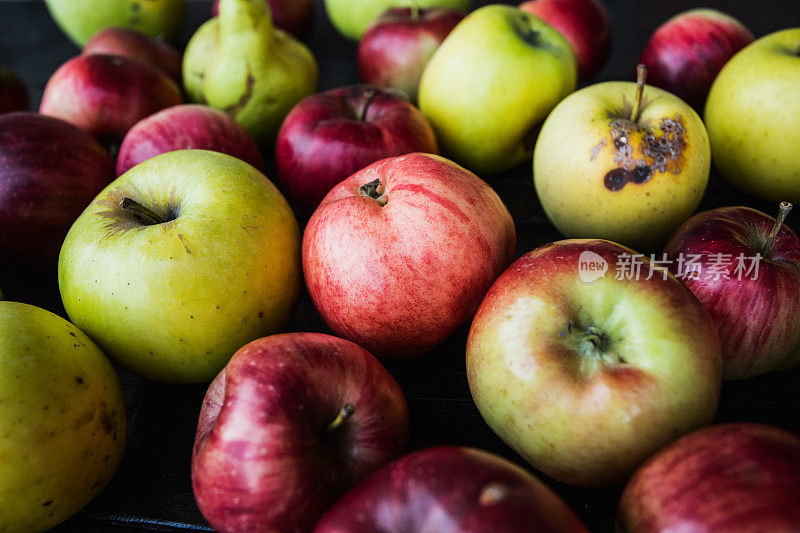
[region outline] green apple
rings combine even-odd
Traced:
[[[530,158],[537,132],[542,122],[557,103],[574,90],[576,83],[576,61],[569,43],[561,34],[533,15],[510,6],[490,5],[477,10],[465,18],[444,41],[423,72],[419,92],[420,108],[433,127],[444,153],[476,173],[495,173],[505,170]]]
[[[750,193],[772,201],[789,201],[800,204],[800,126],[800,27],[776,32],[759,39],[740,51],[724,66],[712,86],[705,106],[705,121],[710,139],[714,163],[722,175],[732,183]]]
[[[121,27],[128,28],[153,37],[162,36],[168,39],[174,38],[181,26],[185,0],[45,0],[51,15],[59,26],[78,47],[83,47],[98,31],[110,27]]]
[[[129,170],[103,190],[71,227],[60,252],[58,278],[63,304],[71,320],[99,344],[110,357],[147,378],[168,382],[204,382],[213,379],[238,348],[250,341],[280,331],[287,322],[301,288],[300,232],[291,208],[274,185],[252,166],[228,155],[203,150],[180,150],[159,155]]]
[[[289,34],[274,27],[269,7],[265,0],[220,0],[219,15],[201,26],[189,41],[183,58],[183,81],[190,100],[218,108],[234,116],[262,146],[271,146],[282,121],[295,104],[316,91],[318,79],[318,69],[316,61],[308,48]]]
[[[676,96],[654,87],[644,85],[644,72],[642,67],[640,84],[629,82],[606,82],[587,87],[572,94],[558,105],[544,123],[535,148],[533,167],[535,189],[547,216],[564,235],[571,238],[603,238],[648,251],[660,249],[672,231],[695,212],[706,188],[710,169],[710,151],[707,133],[701,119],[691,107]]]
[[[31,305],[4,301],[0,305],[0,532],[45,531],[65,520],[86,505],[104,487],[114,474],[123,454],[126,437],[126,420],[123,393],[116,373],[103,353],[83,332],[59,316]]]

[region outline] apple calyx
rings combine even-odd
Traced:
[[[388,201],[388,199],[384,196],[385,188],[379,179],[377,179],[360,186],[358,190],[359,195],[368,197],[378,202],[381,207],[385,206]]]
[[[770,233],[764,242],[753,246],[762,257],[766,258],[770,257],[775,240],[787,217],[793,208],[793,204],[786,202],[781,202],[779,206],[779,212],[774,225]]]
[[[169,221],[164,219],[143,205],[128,197],[124,197],[118,206],[124,210],[133,213],[140,222],[145,225],[156,225],[165,223]]]
[[[608,359],[609,356],[610,340],[607,334],[602,330],[595,326],[589,326],[584,330],[577,327],[571,321],[567,323],[567,329],[558,335],[563,336],[568,335],[571,340],[574,347],[583,358],[594,359]],[[626,362],[620,358],[617,362]]]
[[[637,67],[637,88],[630,119],[634,123],[638,123],[641,111],[641,103],[647,76],[647,70],[645,64],[639,64]]]
[[[339,427],[349,418],[354,414],[355,408],[352,404],[346,402],[337,415],[332,421],[328,423],[325,429],[325,433],[330,433],[335,430]]]

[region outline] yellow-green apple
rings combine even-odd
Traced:
[[[715,166],[726,179],[747,192],[772,201],[800,202],[800,160],[797,156],[797,148],[800,144],[800,130],[797,126],[797,118],[800,114],[800,27],[775,32],[759,39],[736,54],[721,70],[709,93],[705,109],[705,122],[708,129]]]
[[[311,30],[313,24],[315,8],[314,5],[314,0],[268,0],[268,4],[276,27],[291,33],[299,39],[303,40],[307,38]],[[219,4],[220,0],[215,0],[212,6],[212,16],[218,16],[219,12]]]
[[[576,92],[558,105],[545,122],[536,145],[533,168],[535,189],[546,214],[556,227],[568,238],[603,238],[648,251],[655,251],[662,246],[672,231],[693,213],[704,194],[709,176],[711,159],[707,133],[699,116],[689,105],[663,90],[644,85],[644,69],[640,66],[638,83],[609,82],[593,85]]]
[[[0,530],[10,532],[48,530],[80,510],[104,487],[114,474],[123,454],[126,438],[126,418],[123,394],[117,375],[105,355],[83,332],[59,316],[31,305],[0,301],[0,454]]]
[[[317,333],[290,333],[258,339],[241,348],[210,386],[202,406],[192,456],[192,484],[198,506],[215,530],[222,532],[265,531],[310,531],[317,519],[339,496],[367,474],[404,452],[408,436],[408,411],[402,391],[396,381],[369,352],[349,341]]]
[[[480,173],[495,173],[505,170],[530,158],[541,123],[556,104],[574,90],[576,83],[576,65],[574,55],[567,40],[554,29],[533,15],[510,6],[490,4],[468,15],[446,38],[426,67],[420,83],[419,96],[420,109],[431,122],[443,153],[473,171]]]
[[[282,121],[295,104],[316,91],[318,72],[316,61],[308,48],[287,33],[274,27],[269,8],[264,0],[221,0],[218,15],[203,24],[192,37],[185,50],[183,66],[183,78],[186,91],[191,101],[214,106],[232,115],[264,146],[272,144]]]
[[[720,393],[722,364],[720,341],[711,318],[697,299],[667,269],[626,247],[605,240],[566,240],[542,246],[523,256],[499,277],[481,304],[469,332],[466,361],[469,386],[478,409],[490,427],[534,467],[559,481],[583,487],[608,486],[624,482],[635,469],[661,447],[691,430],[713,421]]]
[[[755,531],[788,532],[797,530],[800,519],[798,496],[800,492],[800,437],[783,429],[754,423],[733,423],[704,428],[682,438],[654,456],[636,473],[624,490],[617,516],[617,531],[695,531],[738,532]]]
[[[238,348],[252,340],[281,330],[287,322],[301,285],[299,228],[288,205],[275,186],[254,167],[232,156],[204,150],[178,150],[156,156],[134,167],[103,190],[72,226],[63,244],[59,260],[58,278],[63,304],[71,320],[99,344],[109,356],[147,378],[168,382],[208,382],[220,371]]]
[[[97,54],[123,56],[145,62],[159,68],[177,82],[181,82],[181,54],[172,46],[161,38],[153,38],[136,31],[119,27],[112,27],[100,31],[92,37],[82,50],[82,55]]]
[[[479,449],[451,446],[441,446],[413,452],[371,474],[345,495],[325,513],[314,529],[314,533],[363,533],[380,531],[386,533],[422,532],[451,533],[527,533],[533,531],[580,533],[587,530],[573,512],[557,495],[524,469],[496,455]]]
[[[393,93],[370,86],[357,85],[330,90],[304,99],[288,115],[279,131],[276,144],[275,159],[280,184],[293,205],[308,213],[313,211],[332,187],[357,171],[380,159],[416,152],[438,153],[438,146],[432,129],[420,111],[403,98]]]
[[[13,71],[4,65],[0,65],[0,115],[6,113],[18,111],[27,111],[29,107],[29,96],[27,87],[19,76]]]
[[[690,289],[705,307],[717,326],[723,346],[723,379],[740,379],[787,368],[800,364],[800,300],[797,296],[800,285],[800,239],[783,222],[791,206],[783,203],[778,220],[749,207],[728,207],[715,209],[695,215],[678,228],[668,242],[664,251],[671,271]]]

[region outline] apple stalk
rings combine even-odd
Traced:
[[[340,427],[342,423],[352,416],[354,414],[355,408],[351,403],[345,403],[337,415],[326,427],[326,433],[329,433]]]
[[[788,215],[791,211],[793,207],[793,204],[786,202],[781,202],[779,206],[779,213],[776,219],[776,221],[763,247],[762,252],[765,252],[761,255],[766,255],[771,250],[776,238]]]
[[[630,120],[634,123],[638,123],[641,107],[642,98],[647,76],[647,70],[645,64],[639,64],[637,67],[637,88]]]
[[[127,197],[125,197],[120,203],[120,208],[124,210],[129,211],[135,214],[147,225],[156,225],[168,222],[146,207],[132,199]]]

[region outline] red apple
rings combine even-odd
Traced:
[[[212,150],[237,157],[263,171],[263,161],[255,142],[243,126],[228,114],[208,106],[184,104],[165,109],[138,122],[125,136],[119,150],[116,167],[118,176],[141,162],[162,153],[182,149],[199,149]]]
[[[348,341],[317,333],[293,333],[266,337],[252,342],[240,349],[209,387],[200,415],[192,458],[192,482],[197,503],[209,523],[219,532],[248,531],[308,531],[333,502],[365,475],[393,459],[404,450],[408,435],[408,411],[401,389],[384,367],[367,351]]]
[[[308,290],[323,319],[333,331],[388,359],[403,360],[422,354],[442,342],[473,315],[488,288],[514,256],[516,238],[513,220],[502,201],[488,185],[472,173],[441,157],[427,154],[411,154],[379,161],[356,173],[332,189],[309,220],[303,239],[303,267]]]
[[[159,68],[180,84],[181,78],[181,54],[162,38],[152,38],[133,30],[119,27],[111,27],[100,31],[92,37],[90,41],[84,46],[82,54],[100,54],[122,56],[141,61]]]
[[[311,30],[314,18],[314,0],[267,0],[271,11],[274,24],[279,28],[291,33],[301,40],[307,38]],[[216,0],[212,6],[212,16],[218,16],[218,10],[219,0]]]
[[[12,70],[0,64],[0,114],[8,113],[18,111],[27,111],[29,107],[29,96],[27,87],[19,76]]]
[[[701,109],[711,86],[720,70],[734,54],[754,40],[753,35],[743,24],[733,17],[713,9],[694,9],[680,14],[667,21],[654,32],[644,50],[640,60],[648,69],[648,83],[675,94],[697,109]]]
[[[404,92],[412,101],[416,101],[420,79],[424,69],[430,59],[450,32],[464,17],[463,13],[455,10],[440,8],[419,9],[411,8],[392,8],[380,16],[363,35],[359,43],[357,55],[359,73],[362,81],[375,86],[398,89]]]
[[[304,99],[287,116],[278,134],[276,145],[276,162],[279,180],[291,203],[308,212],[313,211],[331,188],[355,172],[380,159],[415,152],[437,153],[438,149],[434,133],[427,120],[418,109],[397,95],[371,86],[357,85],[327,91]]]
[[[78,56],[66,62],[55,72],[46,85],[40,107],[40,113],[63,119],[80,127],[104,141],[119,142],[131,127],[140,120],[160,110],[183,102],[180,88],[168,75],[156,67],[125,57],[94,54]]]
[[[623,493],[618,512],[618,531],[735,532],[785,532],[798,531],[800,522],[800,437],[778,428],[753,423],[737,423],[714,426],[699,430],[677,441],[649,460],[632,478]]]
[[[696,296],[708,311],[717,327],[723,348],[723,379],[740,379],[788,368],[800,363],[800,240],[794,232],[782,223],[790,207],[787,203],[783,208],[780,224],[770,216],[748,207],[728,207],[715,209],[695,215],[676,230],[664,249],[670,268]]]
[[[587,531],[576,516],[560,498],[532,475],[518,466],[498,456],[478,449],[450,446],[443,446],[414,452],[384,467],[367,477],[325,513],[315,529],[314,533],[395,533],[418,532],[455,533],[526,533],[535,531],[580,533]]]
[[[586,82],[599,73],[606,63],[610,55],[612,42],[612,27],[609,15],[601,0],[534,0],[520,4],[520,9],[536,15],[561,33],[569,41],[577,59],[579,82]]]

